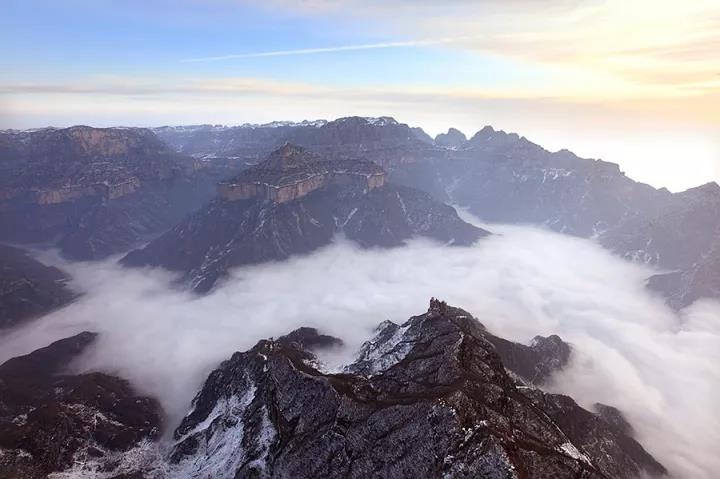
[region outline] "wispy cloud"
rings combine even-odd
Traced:
[[[300,49],[230,54],[224,55],[184,59],[180,61],[184,63],[223,61],[237,59],[288,56],[343,52],[380,49],[397,48],[408,48],[456,43],[471,40],[478,40],[477,36],[466,36],[462,37],[454,37],[434,39],[401,41],[364,44]]]

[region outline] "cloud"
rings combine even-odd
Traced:
[[[212,294],[199,298],[169,287],[170,276],[162,271],[124,270],[112,262],[60,264],[74,275],[74,285],[87,293],[80,301],[0,339],[0,360],[43,346],[50,341],[86,329],[102,332],[98,346],[85,357],[79,367],[115,372],[128,377],[144,391],[158,396],[174,421],[186,411],[191,398],[212,367],[235,351],[249,348],[260,338],[281,335],[300,325],[316,326],[347,341],[348,353],[370,335],[376,325],[386,319],[401,322],[425,309],[429,296],[437,296],[474,313],[492,332],[524,343],[536,335],[557,333],[573,343],[578,353],[571,367],[559,377],[553,389],[571,394],[587,406],[599,400],[622,408],[638,432],[639,440],[679,477],[711,479],[720,468],[720,411],[716,406],[720,396],[720,304],[709,302],[697,304],[678,317],[644,289],[644,279],[651,271],[616,258],[591,242],[534,229],[494,226],[490,228],[499,234],[468,248],[449,248],[425,241],[412,241],[407,247],[388,250],[361,250],[342,240],[313,254],[285,261],[235,270],[231,278]]]
[[[349,52],[356,51],[395,48],[408,48],[456,43],[469,40],[472,37],[451,37],[448,38],[402,41],[387,42],[367,44],[338,46],[328,47],[270,51],[250,53],[231,54],[187,59],[181,60],[181,62],[189,63],[223,61],[237,59],[270,57],[289,56],[329,53]]]

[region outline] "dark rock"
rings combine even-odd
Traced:
[[[69,278],[66,274],[57,268],[44,265],[34,259],[25,251],[17,248],[4,245],[0,245],[0,329],[11,327],[26,321],[45,314],[70,302],[78,295],[67,287],[66,283]]]
[[[506,368],[519,376],[526,381],[532,384],[541,385],[555,372],[563,368],[568,363],[572,348],[557,335],[552,335],[548,337],[536,336],[528,347],[524,345],[493,336],[487,339],[494,345]]]
[[[319,333],[316,328],[305,327],[301,327],[278,339],[277,341],[304,350],[312,352],[325,349],[337,348],[342,347],[344,343],[341,339],[331,336]]]
[[[76,375],[66,374],[67,365],[92,343],[96,337],[95,333],[84,332],[75,336],[61,340],[27,355],[11,359],[0,366],[0,477],[45,478],[49,473],[67,470],[75,464],[130,450],[142,441],[156,439],[160,432],[160,410],[156,400],[136,395],[126,380],[100,373],[91,373]]]

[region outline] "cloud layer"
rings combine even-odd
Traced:
[[[348,353],[371,335],[374,327],[383,320],[403,321],[425,309],[429,296],[436,296],[469,310],[494,333],[525,343],[535,335],[557,333],[575,345],[576,353],[572,365],[558,377],[552,389],[570,394],[588,407],[598,400],[625,410],[642,443],[677,476],[710,479],[720,467],[720,412],[716,406],[720,398],[720,304],[709,302],[695,305],[679,317],[665,307],[661,299],[650,295],[642,285],[649,271],[615,258],[592,242],[528,228],[492,226],[499,234],[468,248],[449,248],[418,240],[401,249],[363,251],[342,240],[314,254],[284,262],[239,269],[215,292],[200,299],[168,287],[170,276],[162,271],[123,270],[112,262],[61,264],[74,275],[76,287],[87,293],[80,301],[0,340],[0,360],[32,350],[53,340],[86,329],[102,332],[98,345],[81,361],[80,369],[102,369],[129,377],[143,391],[158,396],[173,422],[186,412],[189,402],[210,369],[237,350],[247,349],[261,338],[281,335],[300,325],[316,326],[347,341]]]

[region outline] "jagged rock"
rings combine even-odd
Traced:
[[[143,441],[158,438],[160,430],[160,408],[155,400],[135,394],[127,382],[119,378],[99,373],[73,375],[65,373],[69,363],[95,340],[95,333],[84,332],[75,336],[61,340],[27,355],[11,359],[0,366],[0,477],[46,478],[49,473],[67,470],[77,463],[104,463],[103,467],[110,468],[110,461]]]
[[[31,257],[25,250],[5,245],[0,245],[0,329],[11,327],[25,321],[42,315],[54,309],[61,307],[76,298],[77,294],[67,287],[68,276],[57,268],[44,265]]]
[[[462,221],[452,207],[439,203],[423,192],[390,184],[371,188],[351,181],[326,185],[294,200],[282,202],[260,198],[227,201],[221,197],[142,249],[131,252],[121,261],[128,266],[160,266],[185,273],[185,280],[198,292],[208,291],[231,267],[286,258],[293,254],[307,253],[330,243],[334,235],[339,232],[364,247],[380,246],[389,247],[401,245],[413,236],[425,236],[455,245],[468,245],[489,233]],[[292,148],[292,153],[303,157],[295,161],[284,160],[314,171],[323,160],[310,160],[302,148]],[[276,161],[272,154],[269,162]]]
[[[664,475],[664,469],[616,424],[581,408],[572,399],[518,384],[507,372],[489,334],[481,324],[464,311],[434,300],[428,313],[411,318],[404,324],[383,323],[377,336],[365,345],[357,361],[340,374],[326,374],[313,367],[313,355],[295,341],[262,341],[245,353],[236,353],[213,372],[193,402],[193,408],[174,433],[170,471],[177,477],[294,477],[362,477],[613,478],[635,478],[639,473]]]

